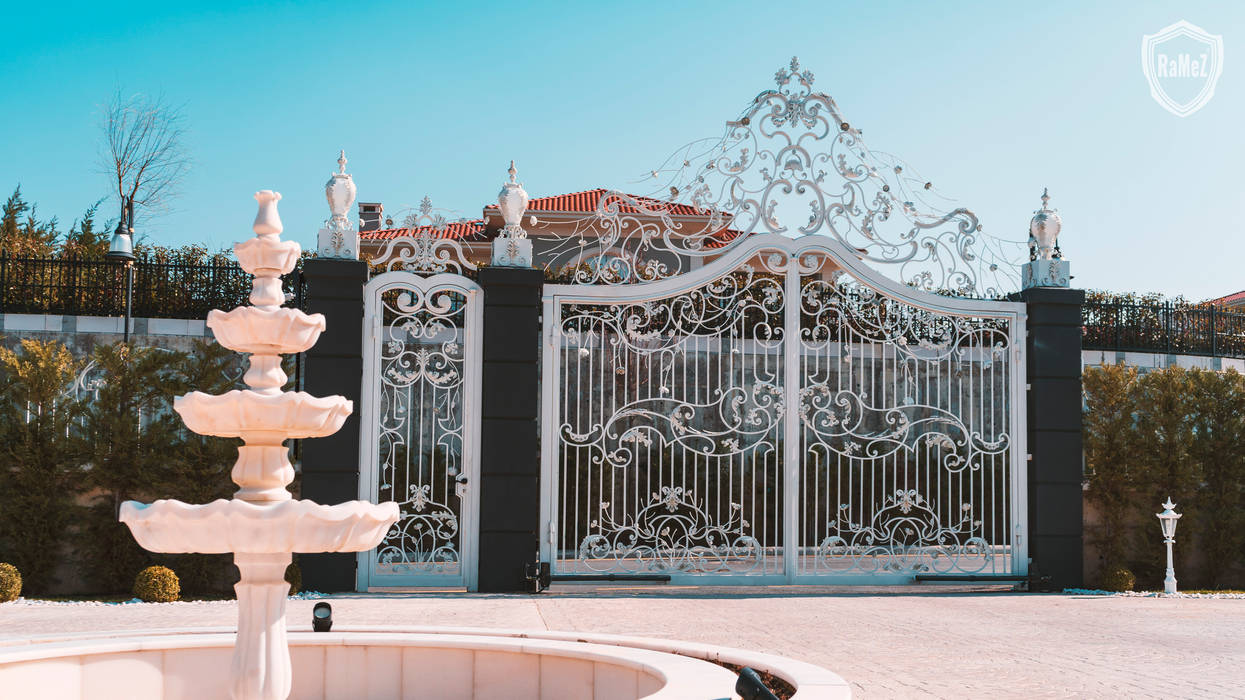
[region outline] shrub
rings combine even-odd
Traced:
[[[20,596],[22,585],[22,578],[17,568],[8,563],[0,563],[0,602],[6,602],[15,600]]]
[[[133,590],[134,596],[145,602],[172,602],[179,600],[180,588],[177,576],[171,569],[161,566],[150,566],[139,572],[135,579]]]
[[[295,563],[291,563],[286,569],[284,575],[284,580],[290,584],[289,595],[294,595],[301,591],[302,583],[301,568]]]
[[[1103,576],[1102,585],[1102,589],[1109,591],[1118,592],[1133,591],[1135,584],[1135,576],[1129,569],[1122,567],[1113,567]]]

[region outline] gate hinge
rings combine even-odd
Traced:
[[[548,531],[548,541],[551,545],[556,543],[556,531],[557,533],[556,523],[551,520],[549,524]]]

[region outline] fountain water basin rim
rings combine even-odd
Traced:
[[[307,314],[301,310],[289,308],[268,308],[249,306],[241,306],[227,312],[213,309],[208,314],[206,324],[213,332],[218,343],[235,352],[255,354],[290,354],[304,352],[315,344],[327,325],[323,314]]]
[[[341,396],[317,397],[305,392],[290,392],[275,394],[260,393],[249,389],[231,391],[217,396],[195,391],[174,399],[174,409],[182,418],[188,429],[198,434],[220,437],[241,437],[249,443],[279,442],[284,439],[322,437],[337,432],[353,409],[353,402]]]
[[[289,500],[258,504],[245,501],[220,499],[204,505],[188,504],[177,500],[163,499],[147,504],[129,500],[121,504],[119,519],[127,525],[140,545],[150,551],[165,553],[227,553],[258,554],[344,552],[367,550],[377,546],[401,513],[395,502],[376,504],[364,501],[353,501],[332,505],[323,505],[304,500]]]

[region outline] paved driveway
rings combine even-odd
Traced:
[[[591,591],[569,588],[535,597],[425,593],[333,597],[334,619],[340,625],[449,625],[607,632],[677,638],[754,649],[794,657],[832,669],[851,682],[857,698],[1041,698],[1045,697],[1112,698],[1245,698],[1245,600],[1137,598],[999,593],[889,593],[778,587],[760,590],[601,587]],[[232,625],[236,612],[233,602],[109,606],[0,604],[0,639],[80,630]],[[291,626],[308,627],[313,601],[290,601]]]

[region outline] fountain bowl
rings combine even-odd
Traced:
[[[235,352],[255,354],[291,354],[304,352],[315,344],[326,326],[324,314],[307,314],[297,309],[285,308],[274,309],[249,306],[241,306],[229,311],[211,310],[208,314],[206,324],[212,331],[218,343]]]
[[[251,390],[234,390],[220,395],[192,392],[174,399],[174,408],[189,429],[197,434],[227,437],[257,438],[256,443],[262,443],[265,436],[277,439],[322,437],[336,433],[354,408],[352,402],[340,396],[316,397],[304,392],[289,392],[274,394],[261,393]]]
[[[128,501],[121,504],[119,519],[127,525],[140,546],[150,551],[165,553],[241,553],[248,554],[337,552],[366,550],[377,546],[388,529],[399,518],[399,506],[393,502],[376,504],[360,500],[332,505],[321,505],[307,500],[286,500],[259,505],[244,501],[219,499],[202,506],[162,498],[150,504]]]

